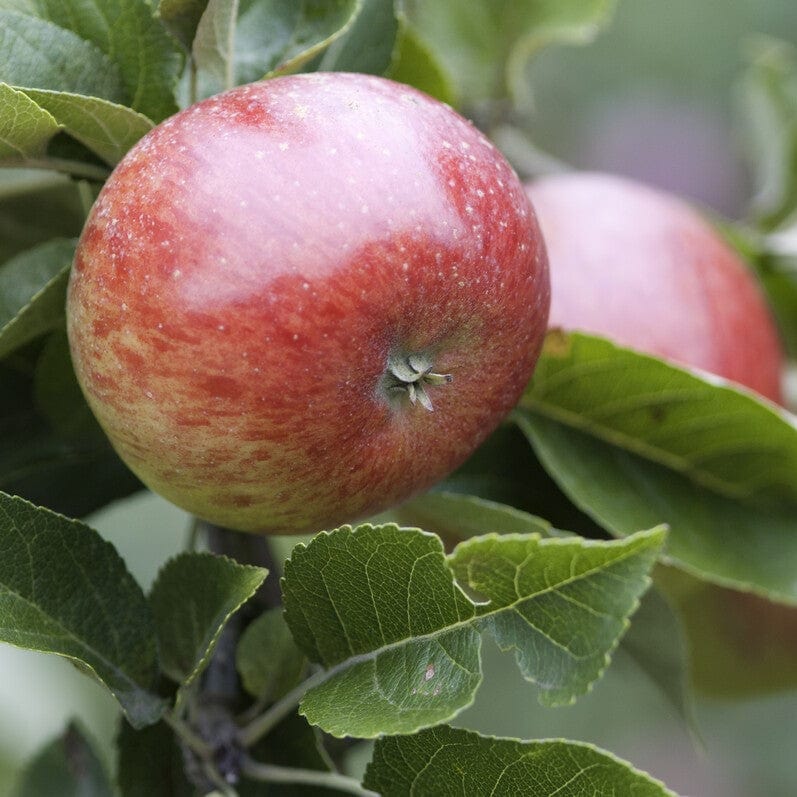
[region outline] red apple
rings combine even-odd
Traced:
[[[285,77],[238,88],[188,108],[154,129],[121,162],[98,197],[80,240],[68,295],[68,326],[76,372],[90,404],[122,458],[147,485],[198,516],[234,529],[282,533],[314,531],[377,512],[431,486],[463,461],[517,401],[533,369],[545,330],[549,300],[548,266],[535,217],[518,178],[489,141],[450,108],[406,86],[376,77],[332,73]]]
[[[781,404],[781,379],[784,357],[775,324],[755,279],[737,254],[693,208],[675,197],[629,180],[602,174],[573,173],[546,177],[526,186],[543,229],[551,270],[552,295],[549,326],[580,330],[612,338],[617,343],[722,376]]]

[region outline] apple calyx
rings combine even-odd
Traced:
[[[395,354],[390,356],[388,360],[387,371],[385,375],[387,391],[391,394],[406,394],[413,405],[417,403],[429,411],[433,411],[432,401],[427,391],[427,385],[443,385],[452,381],[454,376],[447,374],[440,374],[432,371],[434,363],[428,353],[415,353],[411,354]]]

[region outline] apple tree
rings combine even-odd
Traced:
[[[619,244],[579,219],[565,239],[592,233],[582,251],[700,270],[709,248],[731,264],[730,288],[704,278],[682,306],[637,306],[627,335],[561,317],[547,331],[549,267],[556,302],[558,247],[548,247],[514,168],[531,181],[563,168],[528,136],[534,59],[546,47],[588,43],[612,22],[612,0],[440,0],[159,0],[0,0],[0,641],[65,658],[119,702],[116,768],[111,774],[80,725],[72,723],[19,774],[17,795],[357,794],[408,795],[670,795],[674,790],[611,752],[578,740],[489,737],[454,724],[483,684],[482,646],[497,645],[546,707],[568,706],[592,690],[620,648],[634,658],[690,724],[693,693],[735,698],[797,687],[797,423],[778,384],[797,348],[797,59],[789,44],[760,37],[750,49],[741,87],[755,194],[745,219],[733,223],[678,204],[685,228],[651,212],[653,249],[625,231]],[[144,482],[197,515],[185,551],[166,560],[146,594],[116,549],[84,521],[93,512],[145,488]],[[692,320],[683,350],[645,345],[647,319],[666,337],[665,319]],[[601,315],[620,288],[599,263],[588,294]],[[649,295],[624,297],[611,312],[667,296],[672,270]],[[360,749],[370,757],[362,778],[346,771],[347,756]],[[637,234],[649,221],[621,209]],[[768,373],[767,389],[737,365]],[[723,351],[704,363],[695,351]]]

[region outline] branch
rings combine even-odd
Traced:
[[[364,788],[357,779],[334,772],[315,770],[299,769],[257,762],[247,757],[243,763],[243,773],[251,779],[265,782],[291,784],[299,784],[333,789],[360,797],[380,797],[377,793]]]

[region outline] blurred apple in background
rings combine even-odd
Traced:
[[[549,326],[576,329],[611,338],[616,343],[730,379],[780,404],[784,356],[775,324],[755,277],[742,260],[699,213],[679,198],[627,179],[604,174],[576,172],[545,177],[526,186],[541,224],[551,265],[552,299]]]

